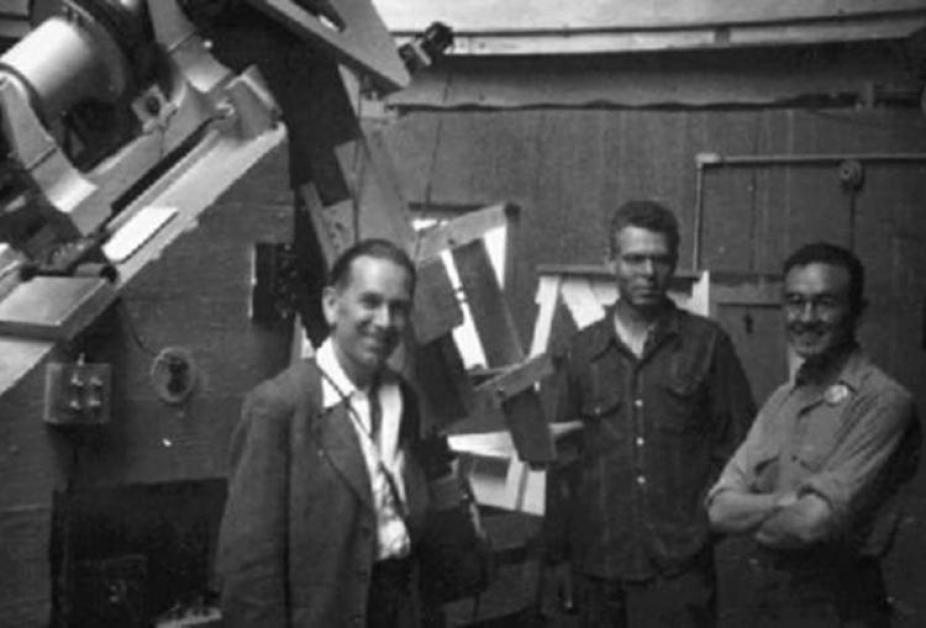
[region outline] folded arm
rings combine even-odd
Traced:
[[[765,494],[750,493],[732,488],[715,494],[709,505],[708,512],[713,529],[719,532],[729,534],[743,534],[755,531],[767,520],[781,511],[787,504],[789,500],[794,501],[793,495]]]
[[[818,472],[803,479],[793,491],[785,493],[758,490],[754,471],[756,444],[761,438],[751,432],[750,436],[727,466],[722,477],[709,496],[708,511],[715,530],[730,533],[752,533],[761,544],[778,548],[796,548],[809,546],[838,534],[848,525],[852,514],[867,505],[860,502],[880,498],[869,490],[891,458],[914,415],[911,401],[903,396],[887,394],[873,394],[856,400],[844,416],[847,432]]]
[[[784,496],[774,492],[772,479],[776,474],[777,465],[775,461],[777,450],[774,446],[774,426],[769,419],[769,413],[763,408],[744,440],[726,464],[718,480],[707,495],[706,506],[711,526],[715,531],[728,534],[744,534],[754,532],[763,521],[793,501],[793,496]]]
[[[833,511],[828,502],[817,494],[808,493],[798,497],[791,493],[791,503],[779,508],[762,521],[755,532],[755,539],[764,545],[777,548],[790,549],[809,546],[826,538],[832,527]]]

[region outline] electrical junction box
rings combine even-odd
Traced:
[[[109,422],[111,401],[111,365],[104,363],[78,363],[50,363],[46,367],[44,410],[44,421],[49,424],[62,426],[101,425]]]

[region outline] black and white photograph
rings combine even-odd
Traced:
[[[926,403],[926,0],[0,0],[0,628],[918,628],[926,625],[926,464],[921,464]]]

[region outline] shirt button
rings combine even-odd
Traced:
[[[636,399],[634,402],[634,406],[639,409],[643,407],[644,403],[642,399]]]
[[[642,486],[646,484],[646,479],[643,475],[639,475],[636,479],[638,485]]]
[[[642,447],[643,446],[645,442],[643,437],[636,437],[635,442],[638,447]]]

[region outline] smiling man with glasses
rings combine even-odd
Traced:
[[[915,472],[920,444],[920,433],[910,393],[873,364],[856,343],[855,330],[865,307],[863,265],[852,252],[829,243],[814,243],[801,248],[786,260],[783,311],[788,343],[801,362],[793,379],[777,389],[763,406],[749,434],[707,497],[708,509],[713,526],[719,532],[752,535],[757,545],[750,564],[756,573],[758,587],[752,626],[889,626],[891,617],[879,562],[891,543],[898,519],[899,489]]]

